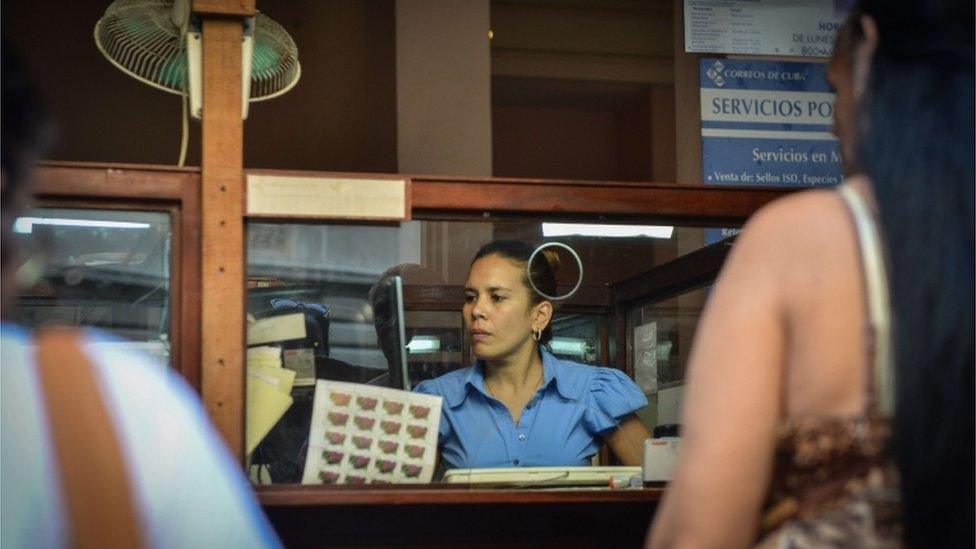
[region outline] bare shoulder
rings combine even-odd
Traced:
[[[813,189],[794,193],[768,204],[756,212],[745,225],[733,248],[733,256],[729,258],[746,276],[755,278],[754,282],[768,284],[773,292],[788,302],[793,299],[797,288],[806,287],[847,275],[856,265],[857,245],[852,224],[845,205],[838,192],[832,189]]]
[[[773,250],[789,251],[791,257],[803,250],[815,249],[824,246],[830,247],[845,239],[845,235],[850,235],[850,224],[845,207],[838,193],[832,189],[813,189],[794,193],[766,205],[756,212],[747,223],[740,238],[740,244],[747,246],[759,246]]]

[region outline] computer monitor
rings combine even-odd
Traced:
[[[395,275],[379,281],[381,294],[374,301],[374,314],[378,320],[376,324],[378,338],[388,363],[388,371],[389,375],[388,386],[405,390],[411,390],[408,368],[407,344],[405,328],[403,297],[403,281],[401,276]]]

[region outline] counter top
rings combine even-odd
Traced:
[[[481,504],[593,503],[657,502],[663,494],[662,488],[626,489],[612,490],[598,487],[548,488],[491,488],[480,485],[448,484],[403,484],[382,486],[372,485],[367,486],[275,485],[255,486],[259,502],[265,507],[378,505],[436,505]]]
[[[444,484],[403,484],[378,486],[265,485],[255,487],[259,502],[286,547],[403,547],[407,548],[532,547],[575,547],[580,548],[641,547],[664,489],[660,488],[610,490],[601,488],[489,488],[482,485]]]

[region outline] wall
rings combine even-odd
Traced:
[[[617,177],[617,121],[612,113],[586,110],[496,106],[492,110],[494,161],[495,176],[611,180]]]
[[[493,0],[492,5],[492,80],[494,171],[496,176],[617,180],[675,180],[672,6],[670,0]]]
[[[511,176],[674,181],[676,174],[672,45],[673,6],[669,0],[612,1],[496,0],[490,6],[494,38],[491,43],[492,159],[495,176]],[[277,2],[260,0],[257,7],[287,29],[297,42],[303,68],[302,81],[285,96],[252,105],[245,127],[245,167],[374,172],[397,172],[397,75],[395,51],[395,4],[393,0],[293,0]],[[109,0],[81,0],[58,3],[55,10],[27,0],[1,0],[3,34],[25,54],[60,126],[61,140],[49,158],[63,160],[176,164],[182,128],[179,97],[143,85],[114,67],[96,50],[91,32]],[[199,123],[191,120],[188,165],[199,164]]]
[[[396,172],[396,123],[393,1],[388,0],[290,0],[286,2],[259,2],[258,8],[288,30],[297,43],[303,70],[301,82],[283,97],[251,105],[250,116],[245,125],[245,165],[249,167],[378,172]],[[56,3],[56,9],[43,8],[41,3],[23,0],[3,0],[2,35],[23,53],[60,127],[60,142],[49,158],[65,160],[175,164],[178,158],[181,130],[180,98],[142,84],[113,67],[98,51],[91,35],[109,0],[78,0]],[[199,123],[191,120],[191,137],[187,164],[199,165]]]

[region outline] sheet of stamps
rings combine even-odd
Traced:
[[[359,484],[430,483],[434,472],[442,397],[362,384],[324,380],[317,380],[307,454],[302,484]]]

